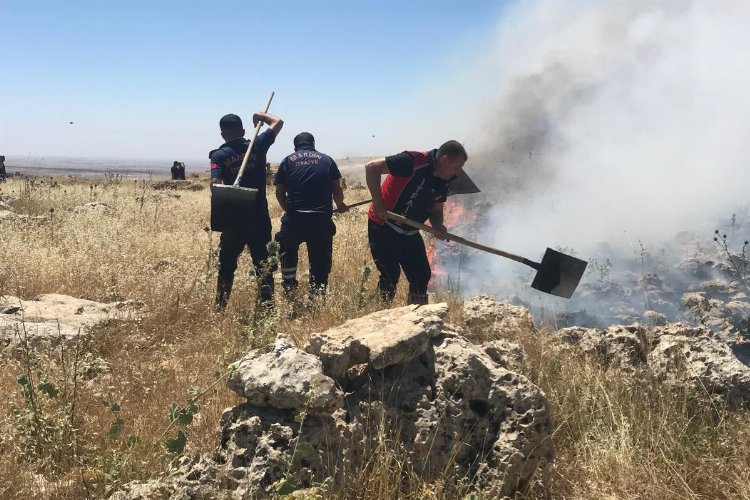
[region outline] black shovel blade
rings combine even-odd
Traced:
[[[531,286],[543,292],[566,298],[570,298],[575,290],[580,281],[587,266],[587,262],[582,260],[559,252],[549,248],[547,248],[534,280]]]
[[[463,169],[460,169],[456,178],[448,182],[448,196],[460,194],[471,194],[478,193],[481,191]]]
[[[255,201],[257,197],[258,189],[239,187],[229,185],[215,184],[211,186],[211,230],[220,232],[247,227],[250,222]]]

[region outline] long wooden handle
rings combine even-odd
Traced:
[[[365,200],[348,205],[348,208],[351,208],[367,204],[372,202],[372,199],[369,199]]]
[[[370,203],[371,203],[372,199],[370,199],[362,201],[353,203],[354,204],[347,205],[348,210],[349,209],[363,205]],[[333,211],[336,213],[341,213],[338,209]]]
[[[240,169],[233,185],[234,187],[238,186],[247,164],[254,144],[260,129],[262,126],[263,122],[259,120],[258,124],[255,126],[254,133],[248,147],[243,159]],[[264,111],[264,113],[267,113],[270,107],[271,102],[276,92],[272,91],[270,95]]]
[[[447,232],[447,239],[479,250],[504,257],[527,265],[538,270],[538,264],[523,257],[508,252],[471,241]],[[391,212],[386,212],[386,217],[391,220],[416,228],[435,235],[440,235],[439,231],[432,227],[412,220]]]
[[[348,210],[349,209],[367,204],[371,203],[372,201],[372,199],[369,199],[365,200],[357,202],[347,205]]]

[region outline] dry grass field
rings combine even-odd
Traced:
[[[170,424],[170,405],[186,405],[192,387],[203,393],[193,422],[183,428],[187,436],[185,454],[211,451],[218,441],[217,423],[223,409],[241,402],[222,382],[228,365],[249,349],[266,344],[282,331],[301,344],[309,334],[378,309],[374,294],[376,272],[363,281],[364,266],[371,266],[363,207],[337,217],[334,264],[327,303],[290,316],[291,305],[277,292],[277,314],[263,318],[254,314],[254,284],[248,277],[249,257],[243,254],[228,311],[220,315],[213,311],[218,235],[207,231],[209,191],[154,190],[148,181],[110,177],[93,181],[64,179],[31,181],[14,178],[0,185],[0,195],[16,212],[44,218],[19,221],[0,221],[0,293],[29,299],[41,293],[60,293],[98,301],[133,300],[144,304],[134,320],[98,327],[86,341],[45,352],[7,350],[0,355],[0,498],[103,498],[124,482],[158,476],[175,457],[162,444],[177,432]],[[525,495],[529,498],[750,498],[750,418],[746,412],[732,412],[700,395],[669,391],[649,378],[626,380],[622,373],[605,370],[571,354],[565,357],[550,348],[548,335],[527,332],[510,339],[521,344],[527,353],[526,375],[546,392],[551,402],[556,460],[538,474]],[[424,484],[411,474],[398,450],[386,438],[367,463],[350,477],[330,498],[460,498],[473,492],[449,476],[437,484]],[[53,398],[38,390],[32,406],[19,377],[26,374],[58,391]],[[106,374],[86,380],[78,371],[96,357],[107,362]],[[460,299],[438,291],[437,297],[452,304],[450,321],[461,324]],[[107,204],[110,210],[82,212],[73,208],[95,201]],[[349,203],[367,198],[365,189],[348,189],[346,195]],[[270,201],[275,228],[281,215],[275,201]],[[402,286],[395,305],[406,303]]]

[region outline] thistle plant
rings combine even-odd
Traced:
[[[722,234],[718,229],[715,232],[714,240],[724,254],[731,268],[733,276],[746,290],[750,291],[750,263],[748,254],[750,242],[746,240],[738,253],[733,253],[730,249],[726,234]]]

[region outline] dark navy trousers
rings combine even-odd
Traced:
[[[254,272],[258,281],[259,300],[267,304],[272,304],[274,286],[273,273],[276,269],[276,265],[270,265],[266,262],[269,255],[267,246],[271,239],[271,223],[270,218],[256,219],[246,230],[226,231],[222,233],[219,245],[219,270],[218,274],[216,303],[218,308],[223,309],[227,304],[232,288],[234,276],[237,266],[238,258],[246,247],[249,249],[254,268]]]
[[[299,248],[302,243],[306,243],[310,268],[309,283],[311,293],[325,292],[332,266],[333,237],[337,231],[330,215],[320,214],[290,213],[282,217],[280,230],[275,237],[280,246],[282,275],[282,282],[285,290],[291,290],[297,287],[298,283],[296,277]]]
[[[401,234],[387,224],[379,225],[370,220],[368,224],[368,236],[371,252],[376,266],[380,274],[378,289],[382,299],[389,304],[393,300],[402,269],[409,283],[408,304],[428,304],[427,289],[431,276],[431,270],[423,239],[419,233],[411,234]]]

